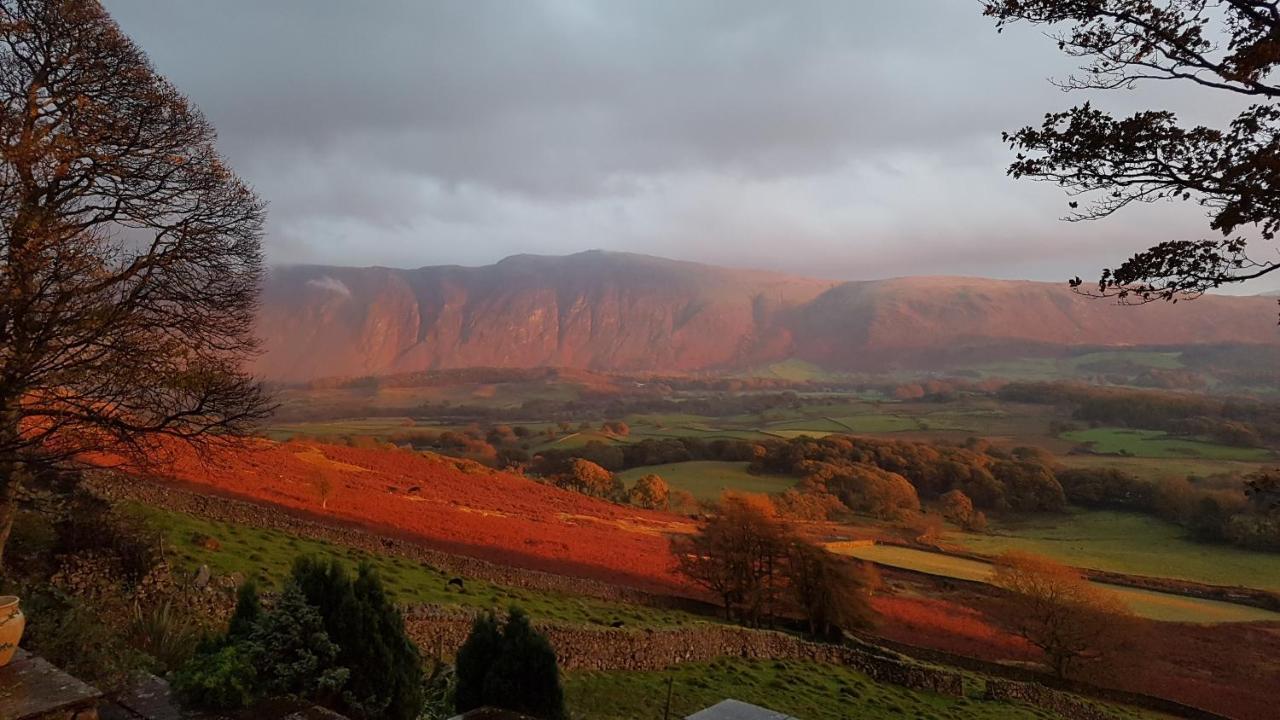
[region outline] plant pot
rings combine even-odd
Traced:
[[[0,596],[0,667],[7,665],[12,659],[17,649],[25,627],[25,618],[19,606],[19,598],[15,596]]]

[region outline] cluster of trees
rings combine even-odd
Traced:
[[[788,523],[779,518],[768,497],[726,493],[708,522],[695,534],[673,540],[672,545],[680,573],[718,598],[728,618],[756,627],[788,614],[802,617],[815,637],[839,637],[842,630],[866,625],[871,615],[869,600],[871,584],[867,575],[851,561],[834,555],[798,536]]]
[[[1016,448],[1007,453],[980,441],[970,441],[964,447],[845,436],[829,436],[819,439],[806,437],[760,443],[751,467],[755,471],[803,476],[805,492],[834,494],[849,509],[895,520],[920,509],[921,499],[932,501],[958,490],[973,507],[983,510],[1034,512],[1056,512],[1064,508],[1066,497],[1054,474],[1052,457],[1037,448]]]
[[[457,653],[455,668],[454,708],[459,714],[483,707],[505,709],[543,720],[562,720],[566,715],[556,656],[546,637],[532,627],[526,614],[519,607],[511,607],[505,623],[501,623],[492,611],[477,617],[467,638]]]
[[[691,511],[697,507],[697,503],[690,493],[680,490],[672,490],[658,474],[647,474],[639,478],[628,489],[618,476],[597,464],[581,458],[573,458],[564,471],[550,476],[550,480],[559,487],[617,503],[627,503],[648,509]]]
[[[648,439],[622,444],[592,441],[575,448],[541,450],[534,458],[530,466],[531,471],[540,475],[549,476],[564,472],[575,459],[586,459],[611,471],[616,472],[637,467],[675,463],[695,460],[748,461],[754,459],[756,444],[740,440],[724,439],[705,440],[697,437],[673,437]]]
[[[1069,500],[1074,504],[1090,508],[1123,510],[1149,514],[1185,526],[1194,538],[1206,541],[1225,542],[1253,549],[1280,551],[1280,505],[1276,501],[1280,485],[1280,472],[1273,470],[1258,471],[1245,478],[1227,478],[1216,486],[1180,479],[1151,483],[1118,469],[1104,468],[1061,469],[1057,475]]]
[[[996,396],[1006,401],[1047,404],[1069,408],[1077,421],[1094,424],[1161,430],[1176,434],[1208,438],[1224,444],[1253,447],[1280,439],[1280,403],[1243,398],[1229,398],[1126,388],[1102,387],[1072,383],[1012,383],[1001,389]]]
[[[992,378],[980,380],[971,380],[960,378],[932,378],[916,382],[911,382],[877,388],[885,395],[901,401],[919,400],[927,402],[950,402],[967,393],[989,393],[998,390],[1006,381]]]
[[[1055,475],[1053,456],[1037,448],[1021,447],[1005,452],[979,440],[956,446],[833,435],[818,439],[803,437],[786,440],[749,441],[728,439],[664,438],[625,444],[589,443],[581,447],[540,452],[531,463],[531,470],[563,487],[599,497],[651,507],[662,507],[640,499],[635,488],[627,490],[612,472],[633,467],[699,460],[749,461],[751,472],[782,474],[803,478],[797,487],[779,496],[776,509],[790,518],[806,520],[828,519],[849,511],[901,522],[919,517],[923,502],[937,502],[943,517],[971,530],[985,529],[987,511],[1056,512],[1063,509],[1067,499]],[[668,505],[683,505],[689,499],[670,491]]]
[[[386,594],[380,580],[369,565],[361,566],[354,579],[339,562],[299,557],[279,599],[269,611],[263,610],[253,583],[242,586],[236,608],[224,635],[204,643],[199,652],[175,674],[174,687],[187,702],[200,707],[222,710],[237,709],[271,697],[298,697],[336,709],[352,717],[394,720],[416,720],[424,703],[422,663],[417,649],[407,637],[401,615]]]

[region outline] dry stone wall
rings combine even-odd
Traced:
[[[610,629],[537,623],[538,628],[546,634],[563,668],[572,670],[621,671],[660,670],[680,663],[709,661],[726,657],[766,660],[805,660],[846,666],[865,674],[874,680],[956,697],[963,695],[962,675],[953,671],[922,665],[850,647],[809,642],[783,633],[728,626],[707,625],[702,627],[662,629]],[[410,610],[406,617],[406,629],[423,652],[445,658],[453,656],[466,637],[476,613],[423,605]]]
[[[1051,711],[1067,720],[1114,720],[1114,715],[1094,704],[1074,696],[1035,684],[993,678],[988,680],[985,697],[990,700],[1006,702],[1020,702]]]

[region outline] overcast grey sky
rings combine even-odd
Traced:
[[[1010,153],[999,133],[1087,99],[1059,92],[1046,80],[1073,68],[1048,39],[1028,27],[997,33],[975,0],[754,1],[418,0],[105,0],[106,7],[155,62],[216,123],[223,153],[271,204],[267,250],[270,261],[371,265],[485,264],[518,252],[558,254],[600,248],[849,279],[948,273],[1059,280],[1078,273],[1087,276],[1158,240],[1203,238],[1206,222],[1193,207],[1157,205],[1095,223],[1065,224],[1066,198],[1056,187],[1005,178]],[[1169,86],[1098,98],[1107,107],[1169,106],[1198,113],[1224,112],[1214,96]]]

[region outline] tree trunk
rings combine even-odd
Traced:
[[[17,501],[23,470],[15,449],[18,438],[18,420],[15,412],[0,409],[0,576],[4,575],[4,552],[17,512]]]

